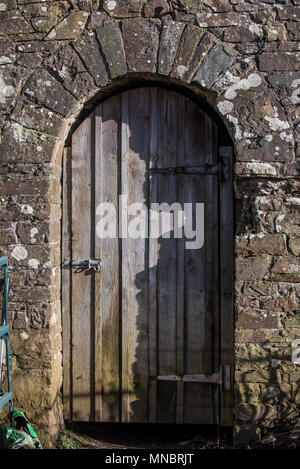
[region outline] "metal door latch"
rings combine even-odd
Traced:
[[[99,259],[86,259],[82,260],[76,259],[78,260],[71,260],[68,256],[64,261],[64,265],[65,267],[69,267],[75,269],[76,274],[77,273],[89,270],[93,270],[95,272],[99,272],[102,265],[102,261]]]
[[[181,376],[177,375],[161,375],[151,378],[161,381],[175,381],[190,382],[199,383],[220,384],[220,391],[230,391],[231,387],[231,378],[230,365],[220,365],[220,371],[215,373],[211,375],[201,374],[185,374]]]

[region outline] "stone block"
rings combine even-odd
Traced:
[[[281,21],[289,20],[294,21],[300,21],[300,16],[299,9],[297,6],[287,5],[277,9],[278,16]]]
[[[272,24],[264,26],[264,30],[265,36],[269,42],[274,41],[286,41],[287,39],[287,35],[285,25],[281,23],[272,23]]]
[[[202,86],[206,88],[210,88],[215,81],[222,72],[229,68],[233,61],[236,53],[233,49],[228,54],[229,50],[226,51],[223,47],[219,45],[215,45],[208,53],[207,57],[203,61],[198,70],[192,81],[197,82]]]
[[[288,246],[290,250],[295,256],[299,256],[300,254],[300,238],[298,237],[290,237],[288,241]]]
[[[124,43],[125,53],[129,71],[136,72],[155,72],[157,67],[157,60],[159,41],[159,36],[160,32],[156,23],[143,19],[135,19],[131,20],[124,20],[122,23],[122,28]]]
[[[85,35],[80,38],[75,40],[72,44],[75,49],[83,61],[86,67],[89,72],[93,77],[97,86],[104,86],[108,81],[108,77],[105,65],[102,56],[100,52],[99,45],[94,32]]]
[[[97,36],[100,42],[104,56],[105,56],[107,64],[109,68],[111,78],[115,78],[126,74],[127,70],[124,48],[122,36],[118,23],[112,23],[97,29]]]
[[[299,41],[300,39],[300,22],[296,23],[287,23],[286,28],[287,28],[288,36],[291,41]]]
[[[52,307],[50,304],[46,303],[39,303],[35,304],[29,304],[28,307],[28,316],[30,324],[30,327],[34,329],[47,328],[49,327],[50,319],[51,319]]]
[[[83,100],[95,92],[96,88],[92,77],[86,70],[78,56],[72,47],[68,46],[60,49],[48,59],[44,63],[45,66],[51,68],[54,72],[58,79],[63,85],[69,91],[79,100]]]
[[[202,28],[228,27],[235,26],[243,26],[249,23],[249,17],[245,14],[241,14],[233,12],[227,13],[200,13],[200,11],[197,15],[197,19],[198,25]]]
[[[79,109],[79,103],[61,84],[50,75],[48,71],[44,69],[41,69],[34,73],[27,84],[26,88],[24,92],[27,97],[45,106],[49,109],[65,117],[73,114],[75,110]]]
[[[158,73],[165,75],[169,75],[172,67],[180,39],[184,29],[186,25],[183,23],[172,21],[163,21],[162,29],[159,47],[158,64]]]
[[[288,53],[283,53],[285,52],[280,53],[263,53],[258,56],[259,70],[264,72],[283,71],[295,71],[299,69],[300,59],[296,54]]]
[[[119,18],[123,18],[140,16],[142,6],[142,2],[138,0],[103,0],[103,8],[106,13],[110,16]]]
[[[260,254],[274,254],[278,255],[283,254],[286,250],[286,241],[284,236],[280,234],[267,234],[259,233],[258,235],[250,236],[249,239],[249,244],[247,248],[248,253],[253,255]]]
[[[252,25],[249,27],[229,27],[225,29],[223,39],[227,42],[234,43],[257,42],[259,38],[263,37],[263,32],[262,27]]]
[[[291,282],[300,282],[300,260],[293,258],[287,258],[281,257],[276,259],[271,269],[271,274],[270,278],[273,280]]]
[[[238,319],[236,323],[236,327],[240,329],[271,329],[280,327],[279,315],[275,313],[268,313],[262,310],[251,310],[250,308],[246,308],[238,315]]]
[[[143,12],[146,18],[158,18],[163,17],[170,12],[170,7],[167,1],[168,0],[152,0],[144,5],[144,9]]]
[[[36,105],[24,97],[23,100],[19,100],[12,114],[13,120],[17,122],[21,125],[29,129],[35,129],[41,133],[56,136],[60,134],[60,130],[63,124],[62,118],[51,111],[40,105]]]
[[[14,15],[10,14],[12,13],[4,12],[0,11],[0,39],[2,35],[3,36],[23,34],[34,33],[34,29],[32,27],[29,22],[27,22],[22,16]]]
[[[285,342],[286,338],[282,330],[283,329],[264,329],[254,330],[250,329],[246,330],[242,329],[237,331],[236,330],[235,339],[237,343],[264,343],[268,342],[272,343],[272,342],[276,343]],[[250,381],[257,381],[253,378],[250,378]]]
[[[267,255],[263,255],[258,257],[238,257],[236,260],[236,276],[240,281],[257,280],[263,279],[268,277],[269,270],[271,265],[271,257]]]
[[[69,14],[60,22],[58,24],[55,28],[51,30],[45,38],[45,40],[68,40],[73,39],[79,36],[84,28],[88,18],[89,14],[84,11],[78,11],[74,10],[69,12]]]
[[[172,68],[171,75],[177,78],[182,79],[186,76],[191,78],[193,75],[191,68],[191,65],[193,61],[194,74],[197,68],[197,64],[194,59],[195,55],[197,55],[197,58],[201,60],[199,56],[196,51],[199,46],[200,55],[202,53],[207,53],[210,48],[206,42],[209,37],[208,35],[205,41],[205,45],[209,48],[205,51],[201,46],[201,41],[204,37],[204,32],[200,28],[191,25],[187,25],[182,34]],[[204,56],[202,56],[203,61]]]

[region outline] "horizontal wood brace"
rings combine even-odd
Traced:
[[[214,165],[208,165],[193,166],[179,167],[157,168],[152,168],[148,169],[153,173],[168,174],[178,174],[201,175],[216,175],[221,174],[222,168],[222,163],[218,163]]]

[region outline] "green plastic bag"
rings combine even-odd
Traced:
[[[32,427],[23,413],[16,409],[12,413],[10,417],[10,422],[1,426],[0,429],[0,449],[41,449],[42,447],[40,442],[35,432]]]

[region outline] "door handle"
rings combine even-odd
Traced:
[[[73,269],[75,269],[75,273],[84,272],[82,271],[92,270],[95,272],[99,272],[102,265],[102,263],[101,259],[82,259],[71,260],[68,256],[64,261],[64,265],[65,267],[69,267]]]

